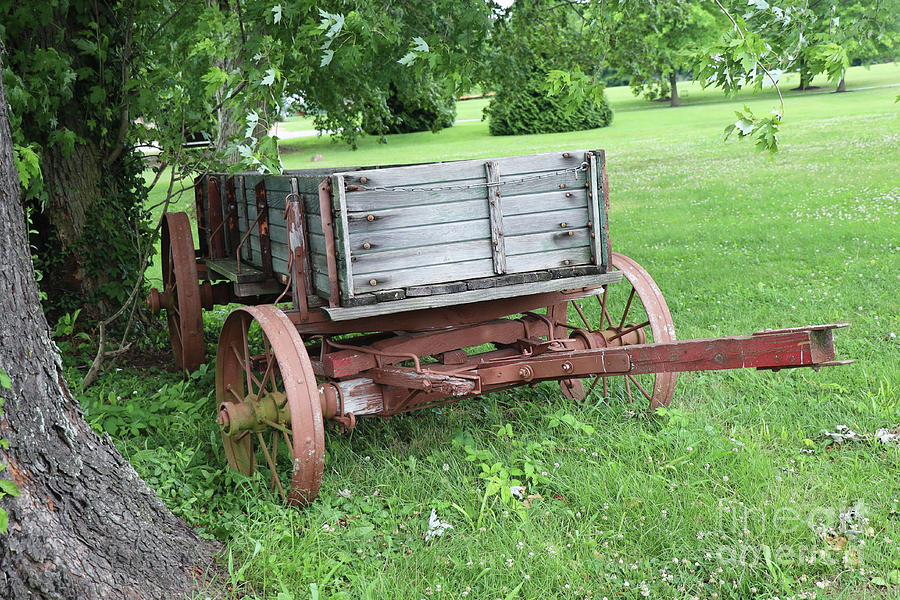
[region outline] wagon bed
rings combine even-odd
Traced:
[[[604,152],[580,150],[527,156],[403,166],[321,169],[289,171],[282,175],[212,174],[199,178],[196,189],[200,252],[211,279],[218,276],[233,283],[236,297],[280,292],[291,278],[294,261],[301,281],[289,291],[306,297],[307,309],[321,307],[333,321],[611,283],[620,277],[608,274],[607,196]]]

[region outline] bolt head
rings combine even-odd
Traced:
[[[375,216],[372,214],[370,214],[366,217],[368,222],[370,222],[375,220]]]
[[[377,280],[375,279],[372,279],[368,281],[371,286],[376,286],[377,284]]]

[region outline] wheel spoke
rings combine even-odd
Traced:
[[[234,389],[231,385],[228,385],[226,389],[238,402],[243,402],[244,400]]]
[[[622,337],[636,330],[641,329],[651,324],[649,320],[642,323],[631,326],[629,328],[625,329],[610,337],[608,341],[613,341]]]
[[[282,433],[290,456],[294,456],[293,449],[293,445],[290,437],[292,434],[290,430],[286,428],[282,428]]]
[[[257,395],[257,402],[261,399],[263,392],[264,394],[266,382],[270,379],[270,375],[272,374],[275,361],[267,355],[267,365],[266,370],[262,379],[259,387],[259,391]],[[275,386],[274,378],[272,378],[272,385],[275,389]],[[276,391],[274,388],[272,391]]]
[[[632,287],[623,313],[619,323],[618,328],[621,329],[624,325],[634,297],[636,292],[635,288]]]
[[[263,450],[267,462],[272,473],[279,492],[284,502],[287,503],[287,497],[281,484],[280,479],[277,475],[277,469],[273,461],[270,453],[261,432],[257,432],[257,439],[259,444]]]
[[[598,382],[602,379],[606,379],[599,375],[597,375],[593,380],[587,391],[585,395],[585,398],[589,397],[595,388]]]
[[[599,331],[603,329],[603,324],[606,313],[607,295],[609,290],[609,286],[605,286],[603,292],[601,302],[601,311],[600,322],[598,327]]]
[[[573,301],[572,303],[583,322],[588,330],[590,330],[591,326],[585,315],[583,311],[577,302],[578,301]]]
[[[601,303],[601,315],[600,324],[597,330],[603,330],[604,317],[610,326],[612,326],[613,321],[608,311],[607,304],[607,295],[609,290],[608,286],[602,296]]]
[[[631,389],[630,385],[629,380],[627,377],[625,380],[625,386],[629,404],[633,403],[633,401]]]
[[[646,397],[648,401],[652,402],[652,396],[650,395],[633,375],[628,374],[626,378],[636,385],[642,394]]]

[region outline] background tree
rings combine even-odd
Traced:
[[[677,76],[689,70],[691,60],[688,51],[691,47],[708,44],[714,40],[721,30],[724,17],[712,4],[667,2],[661,3],[632,3],[621,3],[613,10],[607,10],[608,19],[613,22],[606,26],[612,29],[609,41],[611,48],[609,59],[620,77],[627,79],[635,94],[642,94],[649,99],[669,98],[671,107],[680,105],[677,87]]]
[[[166,599],[191,595],[210,566],[214,546],[202,540],[180,520],[174,517],[116,450],[109,439],[100,439],[85,422],[79,404],[68,391],[39,301],[26,234],[24,210],[21,203],[4,87],[0,78],[0,224],[0,260],[5,267],[0,274],[0,366],[5,376],[0,378],[0,397],[3,401],[3,418],[0,422],[0,464],[7,466],[0,474],[0,490],[16,493],[2,502],[9,518],[9,531],[0,537],[0,597],[11,599],[41,597],[91,599],[129,597]],[[3,46],[0,42],[0,74],[3,70]]]

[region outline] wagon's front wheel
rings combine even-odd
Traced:
[[[324,460],[324,431],[320,397],[311,363],[299,333],[282,311],[273,305],[236,308],[227,318],[221,332],[217,352],[216,376],[217,418],[229,467],[249,476],[259,470],[282,499],[291,505],[306,505],[316,497],[321,483]]]
[[[623,283],[606,286],[603,293],[594,297],[571,302],[571,309],[565,310],[561,305],[547,309],[556,322],[562,322],[562,317],[566,318],[571,327],[582,328],[592,332],[600,332],[607,346],[619,346],[633,344],[671,342],[676,340],[674,324],[666,302],[659,288],[647,271],[631,258],[618,253],[611,253],[611,266],[623,273]],[[627,375],[609,380],[623,383],[614,391],[623,395],[630,402],[641,402],[651,412],[659,407],[668,406],[672,399],[677,373],[658,373],[643,375]],[[610,394],[607,378],[561,380],[560,384],[564,395],[572,399],[583,400],[600,385],[605,398]]]
[[[162,295],[155,291],[151,295],[158,308],[161,303],[165,305],[170,339],[176,366],[186,372],[195,371],[205,361],[205,344],[203,332],[200,289],[190,220],[185,212],[165,213],[161,241],[161,268],[164,288]]]

